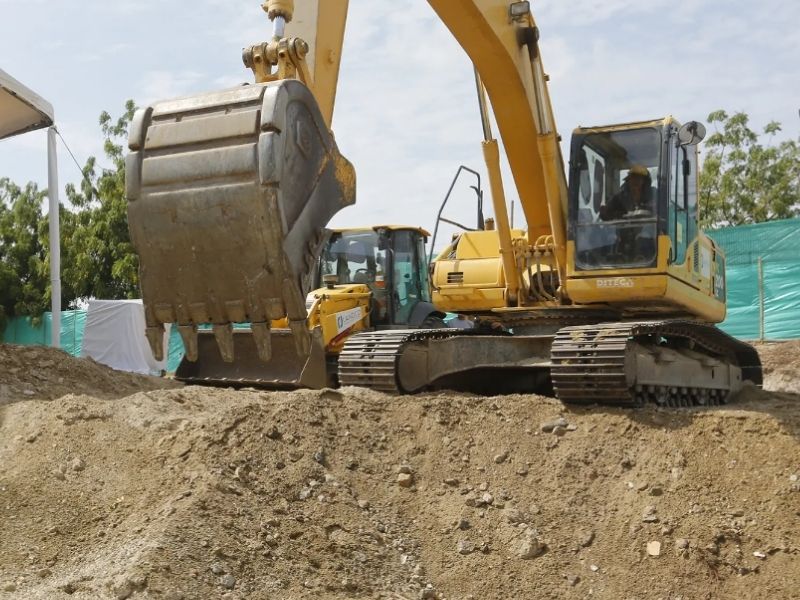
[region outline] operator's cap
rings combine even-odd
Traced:
[[[633,165],[629,170],[626,178],[635,175],[649,178],[650,174],[647,168],[641,165]]]

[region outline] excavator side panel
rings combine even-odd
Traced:
[[[223,362],[237,361],[231,323],[253,323],[255,349],[263,362],[271,357],[270,322],[287,318],[298,360],[303,363],[312,351],[312,335],[308,328],[305,301],[311,273],[325,238],[325,226],[337,211],[355,201],[355,174],[352,165],[341,156],[310,91],[301,82],[291,80],[245,86],[157,103],[137,112],[130,131],[126,186],[130,233],[140,260],[140,276],[149,338],[155,357],[162,358],[161,334],[163,323],[177,323],[190,361],[198,359],[197,325],[211,322]]]

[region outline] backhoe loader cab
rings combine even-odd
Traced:
[[[378,226],[372,228],[337,230],[332,233],[320,257],[315,288],[322,288],[326,281],[331,282],[330,290],[342,289],[350,284],[365,284],[371,293],[369,317],[370,326],[376,328],[399,326],[420,327],[424,322],[428,324],[444,315],[437,312],[432,305],[425,249],[428,232],[420,228],[389,226]]]

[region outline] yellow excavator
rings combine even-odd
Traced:
[[[263,6],[273,24],[272,40],[245,48],[242,60],[255,74],[254,84],[156,103],[138,111],[131,125],[126,179],[131,237],[139,257],[148,338],[156,358],[163,356],[164,324],[176,325],[187,352],[176,376],[188,382],[275,387],[358,385],[397,394],[442,387],[489,393],[551,390],[565,402],[638,406],[648,402],[674,407],[723,403],[747,380],[761,384],[761,367],[756,350],[713,327],[725,317],[724,253],[697,228],[697,146],[705,132],[700,122],[678,123],[673,117],[573,131],[568,172],[564,170],[531,3],[499,0],[427,0],[474,64],[494,218],[456,235],[437,256],[425,259],[425,229],[386,225],[363,229],[328,231],[330,217],[355,201],[355,169],[340,153],[330,130],[347,12],[347,0],[268,0]],[[527,227],[512,229],[505,201],[498,143],[492,133],[490,112],[499,130]],[[470,315],[483,325],[472,329],[443,327],[446,311]]]

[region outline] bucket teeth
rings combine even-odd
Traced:
[[[197,327],[194,325],[178,325],[178,330],[183,342],[185,350],[186,359],[192,362],[196,362],[198,358],[198,338]]]
[[[234,359],[233,327],[231,323],[224,324],[217,324],[213,325],[213,332],[217,342],[221,356],[224,362],[228,363],[232,363]]]
[[[146,328],[146,336],[150,345],[153,355],[156,361],[162,361],[164,357],[164,326],[160,324],[157,326]]]
[[[265,362],[269,362],[272,357],[271,335],[269,323],[252,323],[251,328],[256,345],[259,358]]]

